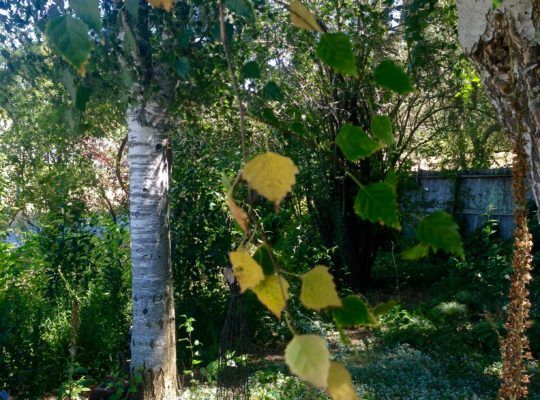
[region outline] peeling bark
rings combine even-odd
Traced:
[[[172,400],[177,398],[175,319],[170,256],[169,213],[168,201],[169,179],[169,169],[167,157],[168,139],[165,117],[166,111],[155,102],[132,105],[128,111],[128,155],[130,175],[130,217],[132,268],[132,295],[133,313],[131,351],[132,358],[131,363],[132,371],[143,374],[143,382],[137,394],[140,399]]]
[[[457,0],[459,39],[464,51],[476,66],[498,115],[499,120],[514,139],[522,131],[530,166],[529,170],[532,190],[537,206],[540,206],[540,24],[540,0],[503,0],[499,8],[493,9],[493,0]]]
[[[508,316],[506,327],[507,334],[501,343],[501,357],[503,366],[501,386],[498,395],[498,399],[511,400],[526,398],[529,379],[525,364],[530,355],[525,331],[530,325],[528,314],[530,307],[528,285],[530,278],[532,240],[527,226],[526,189],[525,180],[528,169],[533,195],[540,210],[540,18],[540,0],[503,0],[498,8],[494,10],[492,0],[457,0],[459,39],[464,51],[474,63],[490,96],[501,123],[512,136],[515,143],[515,160],[513,168],[513,178],[515,233],[513,266],[514,270],[509,297]]]

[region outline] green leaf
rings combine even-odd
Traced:
[[[390,170],[387,174],[384,180],[384,182],[391,186],[394,191],[395,193],[397,189],[398,180],[396,172],[394,170]]]
[[[337,292],[333,277],[328,271],[328,267],[322,265],[318,265],[301,276],[302,282],[300,297],[300,300],[304,306],[318,311],[325,308],[332,307],[338,307],[343,306]]]
[[[69,15],[64,15],[49,22],[46,29],[46,36],[52,48],[56,51],[84,76],[86,71],[86,67],[92,46],[86,25],[81,21]]]
[[[393,61],[389,60],[383,60],[374,71],[374,78],[376,83],[381,86],[400,94],[403,94],[414,91],[410,78],[402,68]]]
[[[180,57],[176,60],[175,67],[175,71],[178,75],[180,77],[183,79],[187,78],[190,67],[189,59],[186,57]]]
[[[360,188],[354,203],[354,208],[357,215],[372,222],[378,222],[382,224],[396,229],[400,229],[397,200],[395,190],[388,182],[381,182],[364,186]]]
[[[264,87],[263,90],[263,94],[268,100],[282,101],[284,97],[283,93],[277,84],[273,81],[269,81]]]
[[[125,0],[125,7],[127,11],[134,19],[138,19],[139,11],[139,0]]]
[[[224,4],[228,9],[236,14],[244,17],[249,20],[255,20],[255,15],[252,3],[248,0],[224,0]]]
[[[265,275],[271,275],[275,273],[275,267],[272,261],[273,258],[275,261],[275,255],[273,255],[272,251],[268,245],[262,244],[255,252],[252,257],[262,268]]]
[[[330,354],[325,342],[322,338],[316,335],[295,335],[291,341],[287,346],[285,350],[285,361],[292,373],[296,375],[303,380],[321,389],[325,388],[327,384],[327,380],[330,367]]]
[[[457,255],[464,258],[464,250],[458,226],[454,221],[451,215],[443,211],[436,211],[422,220],[417,229],[417,237],[422,243],[431,247],[434,251],[441,250]]]
[[[421,243],[413,247],[406,250],[401,254],[401,258],[405,260],[412,261],[420,259],[428,256],[429,254],[429,246],[426,245]]]
[[[100,30],[102,26],[101,17],[98,0],[70,0],[69,2],[71,7],[75,12],[78,17],[85,22],[88,26],[96,31]]]
[[[378,324],[378,320],[372,312],[367,304],[357,295],[350,295],[341,300],[344,307],[335,310],[333,314],[336,324],[340,327],[367,326],[373,326]]]
[[[376,306],[372,309],[372,311],[375,316],[379,316],[387,314],[390,311],[398,304],[395,300],[391,300],[385,303],[381,303]]]
[[[349,36],[341,32],[335,33],[327,33],[322,35],[316,49],[317,56],[328,65],[333,68],[338,72],[347,75],[357,76],[355,56],[353,52],[349,37]]]
[[[357,159],[368,157],[381,147],[379,143],[373,140],[359,127],[348,124],[345,124],[340,130],[336,138],[336,143],[344,155],[348,160],[353,162],[359,160]]]
[[[394,139],[393,132],[392,123],[391,119],[387,116],[382,116],[374,115],[371,121],[371,131],[373,135],[386,145],[390,145],[394,143]]]
[[[242,75],[244,79],[257,79],[261,77],[261,71],[257,62],[253,61],[248,61],[250,62],[245,63],[243,67],[242,68]]]

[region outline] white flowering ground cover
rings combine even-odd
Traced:
[[[363,400],[491,400],[496,398],[500,368],[500,364],[495,364],[481,371],[474,360],[465,356],[447,357],[435,353],[429,354],[416,349],[406,344],[400,344],[393,347],[383,348],[374,348],[370,350],[350,348],[340,353],[340,359],[347,363],[357,389],[358,399]],[[264,400],[329,399],[325,394],[304,384],[294,377],[290,376],[285,366],[263,362],[251,376],[249,384],[251,400]],[[215,386],[201,385],[184,391],[180,400],[208,400],[216,398]],[[531,393],[529,399],[540,399],[540,394]]]

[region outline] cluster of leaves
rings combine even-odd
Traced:
[[[343,365],[332,361],[324,339],[316,335],[305,335],[297,333],[287,310],[290,285],[284,276],[289,273],[279,266],[261,228],[255,218],[236,204],[232,194],[241,175],[249,187],[273,203],[277,212],[281,202],[292,189],[299,171],[294,162],[289,158],[270,151],[255,157],[246,164],[232,186],[228,189],[227,202],[232,216],[244,233],[244,239],[238,249],[230,253],[233,274],[240,287],[241,292],[252,290],[261,302],[279,319],[284,311],[286,321],[293,336],[285,351],[285,360],[292,373],[316,387],[327,391],[335,399],[352,399],[357,397],[349,373]],[[334,317],[338,329],[347,326],[372,326],[378,323],[375,314],[359,296],[350,296],[342,300],[337,293],[333,279],[326,266],[318,265],[302,275],[289,274],[301,280],[300,301],[306,307],[316,311],[328,308],[335,308]],[[291,13],[291,22],[299,28],[322,33],[316,51],[319,58],[335,71],[344,75],[357,76],[354,56],[348,36],[343,33],[325,33],[312,13],[298,1],[292,1],[289,6]],[[383,182],[364,185],[351,175],[360,188],[355,201],[355,212],[362,218],[398,229],[400,228],[397,203],[395,174],[389,174]],[[343,126],[336,138],[336,142],[348,161],[353,163],[370,156],[379,149],[393,143],[392,122],[388,116],[373,116],[371,123],[371,137],[360,127],[348,124]],[[460,237],[450,216],[435,214],[424,220],[419,236],[421,252],[415,251],[415,258],[426,256],[430,248],[463,254]],[[413,90],[408,75],[394,62],[385,59],[374,71],[374,79],[380,85],[402,95]],[[252,242],[258,232],[262,243],[252,257],[244,245]],[[443,236],[433,240],[429,234],[442,230]]]

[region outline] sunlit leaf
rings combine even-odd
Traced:
[[[290,13],[291,19],[292,24],[297,27],[303,29],[311,31],[323,32],[315,17],[307,7],[303,5],[300,1],[296,0],[291,0],[289,4]]]
[[[373,73],[375,81],[378,85],[389,89],[397,93],[402,94],[408,93],[414,91],[409,75],[398,65],[394,61],[388,60],[383,60],[376,68]]]
[[[400,224],[398,214],[398,206],[395,188],[387,182],[380,182],[360,187],[354,204],[354,208],[357,215],[372,222],[377,222],[396,229],[400,229]]]
[[[394,143],[394,139],[391,118],[384,116],[374,115],[371,121],[371,131],[374,136],[386,145],[390,145]]]
[[[378,320],[374,315],[367,304],[357,295],[352,295],[345,297],[342,301],[342,307],[335,310],[333,314],[336,324],[340,327],[367,326],[373,326],[378,324]]]
[[[319,58],[336,71],[345,75],[357,75],[355,55],[354,55],[350,41],[349,36],[341,32],[335,33],[326,33],[322,35],[316,49],[316,53]]]
[[[274,202],[276,209],[284,198],[291,190],[296,181],[296,176],[298,169],[291,159],[272,152],[269,152],[259,155],[248,162],[243,169],[243,177],[248,182],[249,186],[270,201]]]
[[[251,256],[245,251],[240,250],[229,253],[230,261],[233,267],[233,273],[239,284],[242,293],[243,292],[248,289],[252,289],[260,283],[264,279],[264,275],[261,266],[255,262]]]
[[[285,352],[285,361],[292,373],[296,375],[301,379],[313,385],[318,388],[322,389],[326,388],[330,366],[330,354],[324,339],[316,335],[296,335],[287,346]]]
[[[158,8],[162,8],[169,12],[172,10],[172,5],[173,7],[174,0],[147,0],[152,6]]]
[[[300,298],[301,302],[307,307],[318,311],[321,309],[329,307],[340,307],[342,303],[337,293],[333,277],[328,271],[327,267],[321,265],[317,265],[313,269],[302,275],[302,282]]]
[[[279,319],[289,297],[289,284],[285,278],[275,275],[269,275],[252,290],[257,296],[260,302],[263,304]]]
[[[402,259],[412,261],[420,259],[428,256],[429,254],[429,246],[421,243],[420,243],[410,248],[401,253],[401,257]]]
[[[72,7],[78,17],[84,21],[89,27],[97,31],[101,29],[102,24],[98,0],[70,0],[69,2],[71,7]]]
[[[246,212],[240,207],[236,203],[231,195],[227,195],[227,204],[233,218],[243,231],[247,233],[248,227],[248,216]]]
[[[327,388],[326,390],[333,400],[353,400],[357,399],[355,387],[353,385],[351,376],[346,367],[339,363],[331,361],[328,375]]]
[[[47,26],[46,31],[46,36],[50,45],[65,59],[84,76],[86,72],[86,67],[92,46],[87,26],[81,21],[69,15],[64,15],[50,21]]]
[[[336,138],[336,143],[344,155],[348,160],[353,162],[371,155],[381,147],[377,141],[373,140],[359,127],[348,124],[342,126]]]

